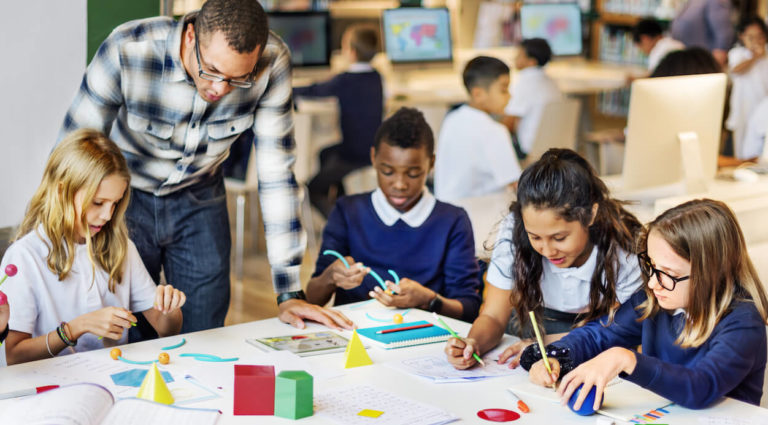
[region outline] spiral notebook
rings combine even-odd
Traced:
[[[434,343],[445,341],[450,337],[450,333],[441,327],[437,326],[433,326],[383,334],[376,333],[378,331],[430,323],[426,321],[413,322],[383,326],[358,329],[357,333],[374,344],[387,349]]]

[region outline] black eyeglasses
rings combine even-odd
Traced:
[[[198,73],[199,77],[205,80],[215,82],[226,82],[230,85],[239,88],[250,88],[254,85],[252,81],[244,80],[240,80],[225,78],[219,75],[207,73],[202,69],[202,65],[197,34],[195,27],[195,50],[198,66]],[[251,75],[253,75],[252,71]]]
[[[691,275],[680,277],[674,277],[654,267],[646,251],[638,254],[642,271],[649,279],[653,275],[655,275],[656,279],[660,286],[669,291],[673,291],[678,283],[689,279]]]

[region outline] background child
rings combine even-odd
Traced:
[[[369,63],[378,50],[378,30],[361,26],[353,26],[345,31],[342,38],[342,54],[352,63],[346,71],[325,82],[305,87],[294,88],[293,92],[296,97],[322,97],[333,96],[338,98],[340,111],[341,143],[324,149],[320,154],[320,169],[317,175],[308,184],[311,203],[327,217],[334,204],[336,197],[343,194],[342,178],[356,169],[369,165],[369,150],[373,143],[375,133],[382,121],[383,113],[383,93],[381,76]]]
[[[375,144],[371,151],[371,160],[377,172],[378,188],[374,192],[340,198],[332,212],[324,230],[321,251],[333,249],[345,256],[351,266],[348,270],[339,260],[324,254],[318,258],[315,272],[306,289],[308,301],[324,305],[335,292],[335,305],[375,298],[386,305],[404,308],[417,307],[464,320],[474,320],[480,304],[478,266],[474,254],[474,239],[469,218],[463,209],[436,200],[425,187],[426,178],[434,162],[434,142],[432,132],[421,113],[414,109],[402,108],[383,123],[376,135]],[[385,280],[392,268],[401,278],[399,286],[386,282],[394,294],[386,294],[368,271],[373,270]]]
[[[638,47],[648,58],[648,71],[653,72],[663,58],[670,52],[685,49],[685,45],[681,42],[663,34],[662,27],[656,19],[651,18],[647,18],[639,21],[633,29],[633,40]]]
[[[761,18],[755,17],[742,21],[737,28],[740,44],[732,48],[727,55],[733,84],[730,99],[730,112],[726,122],[726,127],[733,132],[734,152],[738,158],[745,159],[740,153],[743,147],[746,128],[749,117],[755,109],[759,102],[768,96],[768,58],[766,58],[766,42],[768,38],[768,30],[765,23]]]
[[[524,170],[520,179],[516,201],[512,203],[509,215],[502,221],[486,279],[489,283],[480,315],[474,322],[467,339],[449,339],[445,349],[448,359],[456,368],[462,369],[474,366],[473,351],[482,354],[496,346],[509,326],[509,332],[528,339],[533,335],[528,319],[529,311],[535,311],[551,342],[573,328],[605,314],[612,314],[618,304],[628,299],[642,285],[642,276],[634,255],[634,238],[641,225],[619,202],[609,197],[608,189],[588,163],[574,151],[563,149],[550,149],[536,162]],[[532,341],[527,339],[507,347],[498,360],[502,363],[513,357],[510,367],[518,366],[517,354]],[[513,310],[518,318],[509,323]]]
[[[533,38],[522,41],[514,62],[515,67],[518,71],[517,80],[513,87],[511,100],[504,110],[505,115],[503,121],[510,131],[516,135],[517,152],[520,159],[524,159],[531,150],[538,124],[545,117],[541,116],[544,105],[561,99],[562,95],[556,84],[544,71],[544,66],[550,61],[552,54],[551,48],[546,40],[539,38]]]
[[[639,246],[648,251],[641,254],[641,263],[647,279],[646,289],[635,294],[617,312],[612,323],[606,327],[604,320],[594,321],[568,335],[546,349],[560,354],[551,360],[554,376],[550,377],[532,347],[525,350],[523,367],[535,362],[529,371],[532,382],[546,385],[575,366],[573,371],[564,376],[558,392],[566,401],[580,384],[585,384],[574,408],[579,408],[584,397],[593,385],[600,395],[607,383],[623,371],[622,377],[687,408],[705,408],[725,395],[758,406],[761,397],[766,363],[766,319],[768,315],[768,298],[748,255],[743,235],[732,211],[722,202],[704,199],[691,201],[668,210],[649,224]],[[632,350],[642,343],[642,352]]]
[[[0,329],[3,329],[0,332],[0,343],[2,343],[6,338],[9,332],[9,328],[8,323],[10,312],[10,308],[4,293],[0,292],[0,299],[0,318]]]
[[[142,312],[161,337],[178,333],[182,323],[181,307],[185,301],[185,295],[169,285],[155,286],[143,265],[134,244],[129,240],[124,215],[128,202],[129,171],[119,148],[100,132],[84,129],[73,132],[58,144],[48,160],[42,181],[31,201],[14,243],[8,248],[2,262],[3,269],[9,262],[18,266],[18,274],[3,285],[11,303],[21,307],[12,309],[10,316],[10,331],[6,343],[7,364],[18,363],[52,357],[69,346],[85,351],[128,342],[126,330],[137,320],[131,312]]]
[[[435,168],[434,182],[435,194],[438,199],[447,201],[484,195],[505,190],[516,182],[520,174],[520,169],[509,132],[503,125],[493,119],[492,115],[501,115],[509,99],[509,67],[497,58],[480,56],[471,60],[466,66],[463,73],[464,84],[469,94],[469,104],[462,106],[448,114],[442,124],[439,139]]]

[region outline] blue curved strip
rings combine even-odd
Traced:
[[[339,253],[337,251],[328,249],[328,250],[323,251],[323,255],[331,255],[336,257],[341,260],[344,265],[349,270],[350,266],[346,259]]]
[[[396,272],[394,270],[390,269],[389,268],[388,272],[394,279],[394,283],[397,285],[401,284],[400,283],[400,279]]]
[[[176,344],[165,347],[162,347],[161,350],[170,350],[178,348],[182,346],[186,343],[186,339],[182,337],[182,341]]]
[[[383,289],[385,291],[388,289],[382,278],[373,270],[371,269],[369,272],[369,274],[373,276],[376,279]]]
[[[158,360],[144,361],[136,361],[127,359],[121,356],[117,356],[119,360],[129,364],[140,365],[146,365],[158,362]]]

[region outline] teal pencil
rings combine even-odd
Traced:
[[[433,315],[444,329],[445,329],[455,338],[462,340],[462,339],[456,332],[452,330],[449,325],[442,320],[437,314],[433,312]],[[477,362],[481,364],[484,368],[485,367],[485,363],[484,362],[477,353],[473,353],[473,356]]]

